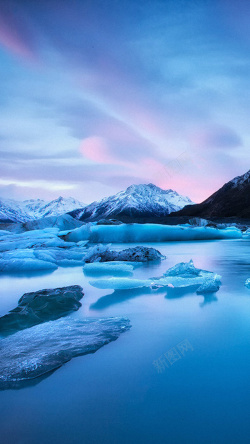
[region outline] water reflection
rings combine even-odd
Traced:
[[[100,298],[94,303],[89,306],[90,310],[103,310],[113,305],[121,303],[127,300],[132,299],[138,296],[144,295],[152,293],[152,290],[149,288],[134,288],[136,289],[124,290],[116,290],[114,291],[110,294],[103,296]]]

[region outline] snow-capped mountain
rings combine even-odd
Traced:
[[[0,221],[5,222],[24,222],[50,216],[58,216],[67,213],[76,209],[84,207],[84,204],[75,199],[71,197],[67,198],[60,197],[50,202],[39,199],[26,200],[22,202],[17,201],[8,199],[0,199]]]
[[[110,219],[114,218],[124,221],[135,221],[139,218],[146,218],[150,216],[157,217],[165,216],[184,207],[193,203],[188,197],[180,196],[177,192],[170,189],[168,190],[164,190],[152,184],[142,184],[140,185],[132,185],[125,190],[120,192],[115,195],[105,198],[98,202],[94,202],[82,209],[74,211],[70,213],[73,217],[83,221],[97,221],[101,219]]]
[[[180,211],[178,211],[177,216],[188,216],[205,218],[209,219],[214,218],[235,217],[242,218],[250,218],[250,170],[242,175],[236,177],[224,185],[217,191],[200,204],[189,206]]]

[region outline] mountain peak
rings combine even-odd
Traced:
[[[250,218],[250,170],[244,174],[236,177],[222,186],[219,190],[214,193],[203,202],[197,205],[191,207],[189,206],[178,212],[177,216],[188,216],[205,218],[210,219],[214,219],[231,217],[242,218]]]
[[[95,202],[87,206],[83,209],[72,212],[73,216],[81,220],[88,221],[97,221],[101,219],[106,219],[117,218],[115,219],[134,221],[139,218],[156,217],[160,217],[165,216],[172,212],[176,211],[186,206],[194,203],[187,197],[179,195],[176,191],[170,190],[164,190],[153,184],[149,183],[150,184],[134,184],[130,186],[124,191],[119,192],[115,195],[105,198],[98,202]]]

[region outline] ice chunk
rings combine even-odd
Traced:
[[[19,299],[17,307],[4,316],[0,317],[0,335],[7,335],[23,329],[29,328],[37,324],[57,319],[79,309],[81,305],[80,301],[83,296],[83,292],[81,287],[77,285],[53,289],[46,289],[35,292],[26,293]]]
[[[214,293],[218,291],[220,287],[220,276],[216,275],[212,278],[209,277],[205,279],[203,283],[197,290],[197,294]]]
[[[100,279],[88,282],[91,283],[89,284],[97,288],[102,289],[106,289],[123,290],[137,288],[145,287],[149,287],[154,283],[150,280],[144,279],[146,280],[134,279],[124,278],[120,278],[112,277],[114,278],[104,279]]]
[[[248,278],[245,282],[245,286],[250,289],[250,278]]]
[[[95,246],[88,249],[84,257],[85,263],[94,262],[119,261],[142,262],[155,261],[160,260],[166,258],[159,251],[153,248],[149,247],[139,246],[118,251],[110,250],[111,244],[105,245],[100,244]]]
[[[128,319],[119,317],[99,319],[92,318],[86,319],[75,319],[72,316],[54,321],[45,323],[16,333],[0,341],[0,352],[1,356],[0,365],[0,390],[23,387],[30,380],[45,375],[58,368],[75,357],[95,352],[103,346],[117,339],[121,334],[130,328],[130,323]]]
[[[13,273],[32,272],[40,270],[42,271],[45,270],[49,270],[53,271],[57,269],[57,265],[54,264],[50,262],[47,262],[33,258],[17,259],[13,258],[8,260],[4,259],[0,259],[0,272],[3,273]]]
[[[18,249],[7,251],[0,253],[0,272],[5,273],[19,273],[40,270],[54,270],[61,266],[65,267],[72,266],[83,266],[84,262],[83,257],[86,249],[73,243],[73,247],[65,248],[58,247],[48,248],[34,248]]]
[[[156,224],[133,224],[111,225],[94,225],[88,224],[74,230],[72,232],[65,236],[65,240],[72,242],[77,242],[81,240],[88,240],[93,243],[110,243],[108,242],[119,243],[148,242],[181,241],[217,239],[228,239],[241,238],[242,236],[241,230],[235,227],[228,227],[224,229],[219,229],[211,227],[196,227],[176,225],[177,226],[172,226]]]
[[[174,289],[177,288],[192,288],[206,293],[211,292],[218,291],[220,284],[221,276],[209,271],[201,270],[194,267],[192,260],[190,262],[178,264],[167,271],[163,277],[147,279],[143,280],[126,278],[113,278],[90,281],[90,284],[97,288],[108,289],[121,290],[144,287],[149,287],[152,289],[157,289],[167,287]]]
[[[84,274],[89,275],[95,275],[114,274],[131,275],[133,272],[133,265],[129,265],[125,263],[121,262],[117,262],[113,261],[114,262],[104,262],[86,263],[83,268]]]
[[[200,269],[195,268],[193,263],[192,259],[187,263],[182,262],[168,269],[166,273],[164,273],[164,276],[176,276],[180,275],[182,277],[191,277],[199,275],[201,271]]]

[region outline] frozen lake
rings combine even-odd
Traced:
[[[0,418],[1,444],[43,444],[142,443],[195,444],[248,443],[250,428],[249,420],[250,398],[250,291],[244,285],[245,280],[250,277],[250,239],[235,240],[179,242],[144,244],[158,249],[168,258],[160,264],[148,265],[134,269],[134,278],[146,278],[160,276],[170,267],[181,261],[187,262],[192,258],[196,267],[216,272],[222,276],[222,285],[215,297],[205,298],[192,293],[176,298],[167,298],[166,293],[151,293],[146,290],[138,292],[129,290],[112,294],[112,290],[101,290],[90,286],[88,282],[92,278],[84,276],[82,268],[60,268],[52,274],[18,278],[5,276],[0,279],[0,315],[16,306],[19,298],[26,292],[77,284],[82,286],[85,294],[82,300],[82,306],[76,315],[80,317],[128,316],[132,325],[131,330],[121,335],[118,340],[105,346],[95,353],[73,359],[38,384],[18,390],[7,390],[0,393],[1,414]],[[135,245],[116,245],[112,248],[120,249]],[[186,344],[186,352],[180,345]]]

